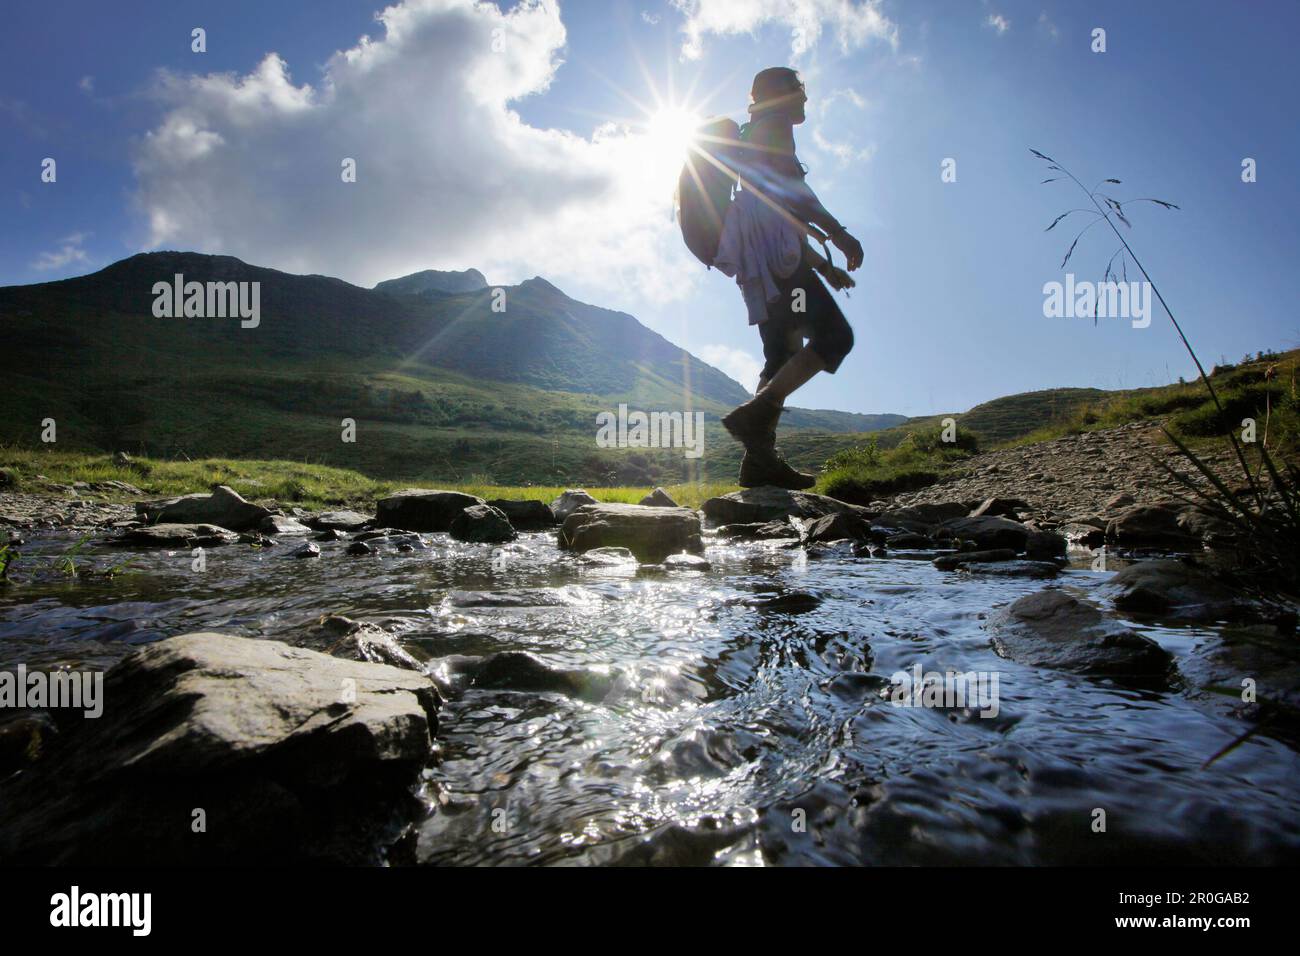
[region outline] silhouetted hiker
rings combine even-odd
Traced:
[[[778,66],[758,72],[751,87],[750,122],[741,127],[737,168],[742,183],[724,226],[716,266],[732,275],[738,274],[723,265],[748,256],[768,261],[749,265],[749,273],[736,276],[745,293],[751,324],[758,324],[766,360],[754,397],[721,419],[728,432],[746,447],[739,480],[740,486],[775,485],[790,488],[810,488],[816,478],[797,471],[782,458],[775,446],[775,431],[786,399],[819,372],[834,373],[853,346],[853,332],[829,291],[813,272],[820,271],[836,289],[850,287],[854,281],[811,248],[803,224],[817,226],[845,254],[850,272],[862,265],[863,253],[860,243],[829,213],[805,182],[806,171],[795,155],[794,126],[804,122],[807,97],[797,71]],[[788,239],[771,236],[770,222],[796,233],[797,251],[791,257]],[[768,287],[766,302],[760,304],[753,293],[760,283]],[[786,212],[763,213],[775,206]]]

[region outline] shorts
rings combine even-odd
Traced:
[[[822,359],[828,373],[834,373],[854,346],[854,334],[830,292],[808,263],[804,262],[789,278],[775,280],[781,293],[777,301],[768,303],[768,319],[758,325],[766,361],[760,377],[768,382],[784,364],[807,343]],[[803,290],[803,311],[795,312],[795,292],[798,288]]]

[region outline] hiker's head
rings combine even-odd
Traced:
[[[761,71],[754,78],[751,90],[749,112],[756,119],[766,116],[781,116],[796,126],[805,120],[804,106],[807,101],[804,85],[797,71],[786,67],[772,67]]]

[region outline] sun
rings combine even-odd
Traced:
[[[675,175],[686,159],[702,119],[688,108],[676,106],[664,106],[659,108],[647,118],[644,128],[644,144],[648,159],[655,168]]]

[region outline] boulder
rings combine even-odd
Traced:
[[[669,570],[705,571],[711,569],[711,563],[700,555],[685,553],[679,553],[667,556],[662,563],[662,567]]]
[[[413,531],[444,532],[449,530],[453,521],[465,508],[486,503],[482,498],[454,491],[419,489],[404,489],[378,501],[375,522],[378,526]]]
[[[122,547],[147,548],[153,547],[166,548],[182,548],[205,547],[237,543],[239,539],[238,535],[224,528],[209,524],[193,524],[163,523],[127,530],[120,535],[105,541],[110,545]]]
[[[161,501],[136,503],[136,511],[151,523],[184,524],[211,524],[233,531],[256,530],[264,519],[272,513],[268,509],[249,502],[228,486],[220,485],[209,494],[193,494]]]
[[[502,512],[515,529],[528,531],[549,529],[556,524],[556,517],[550,506],[541,500],[523,500],[493,499],[486,503]]]
[[[998,516],[1015,518],[1018,513],[1030,510],[1028,503],[1018,498],[1007,498],[991,497],[986,499],[970,513],[969,517]]]
[[[1036,530],[1028,531],[1024,549],[1026,554],[1029,559],[1037,561],[1048,561],[1066,556],[1068,543],[1064,536],[1054,531]]]
[[[1203,567],[1175,559],[1138,561],[1118,571],[1102,588],[1100,593],[1111,598],[1117,609],[1131,613],[1150,614],[1190,621],[1241,620],[1268,616],[1260,604],[1242,596]]]
[[[993,562],[970,562],[962,564],[957,570],[969,574],[998,577],[1017,577],[1043,579],[1056,577],[1060,573],[1061,567],[1056,562],[1018,559]]]
[[[1069,522],[1059,527],[1059,532],[1070,542],[1083,547],[1096,547],[1105,543],[1105,530],[1090,524],[1075,522]]]
[[[765,486],[743,490],[707,500],[701,507],[706,519],[716,525],[762,523],[789,516],[808,518],[815,518],[830,514],[849,514],[869,517],[867,509],[826,496]]]
[[[383,862],[384,852],[416,809],[408,793],[430,756],[439,697],[431,682],[421,674],[382,665],[344,660],[284,643],[198,632],[168,639],[131,654],[107,673],[103,688],[104,710],[97,720],[60,710],[59,743],[32,770],[6,782],[0,792],[7,823],[0,831],[0,863],[29,865],[204,865],[373,864]],[[205,829],[194,831],[200,809]]]
[[[305,521],[310,526],[320,531],[333,530],[352,532],[360,530],[371,520],[368,516],[349,510],[323,512]]]
[[[320,556],[321,552],[319,546],[311,542],[305,542],[291,552],[287,556],[297,559],[316,558]]]
[[[470,505],[453,519],[449,530],[452,538],[460,541],[476,543],[499,543],[513,540],[517,537],[517,533],[506,516],[499,510],[486,504]]]
[[[1023,524],[1003,517],[964,517],[943,522],[936,533],[936,537],[947,537],[971,542],[979,549],[1011,549],[1017,552],[1024,551],[1030,531]]]
[[[806,544],[844,540],[864,541],[868,540],[870,526],[867,521],[857,515],[845,514],[828,514],[807,521],[803,529],[802,542]]]
[[[639,504],[643,506],[668,507],[680,507],[662,487],[656,487],[653,491],[642,498]]]
[[[1084,674],[1164,680],[1171,669],[1172,657],[1155,642],[1103,617],[1100,611],[1061,590],[1047,589],[1024,597],[993,613],[985,625],[990,632],[994,649],[1002,657],[1024,664]]]
[[[698,513],[686,508],[672,508],[610,503],[582,505],[564,521],[559,534],[559,547],[580,552],[606,547],[626,547],[643,563],[659,563],[672,554],[683,552],[699,553],[703,551]]]
[[[583,505],[598,504],[599,502],[584,490],[578,490],[571,489],[565,491],[551,503],[551,509],[557,522],[561,523],[567,519],[572,512]]]
[[[905,531],[919,533],[927,533],[945,521],[967,516],[970,509],[967,504],[959,502],[948,502],[944,503],[925,503],[883,512],[875,517],[874,524],[890,531]]]
[[[1106,542],[1119,548],[1142,549],[1153,549],[1169,551],[1201,551],[1201,541],[1199,536],[1180,523],[1180,517],[1186,505],[1179,501],[1166,501],[1127,507],[1115,514],[1108,523],[1106,531]]]
[[[311,534],[311,529],[295,519],[281,515],[269,515],[258,525],[258,530],[263,534],[271,536],[303,536]]]
[[[935,548],[935,543],[928,535],[912,532],[901,532],[886,536],[884,543],[887,548],[897,550],[929,550]]]

